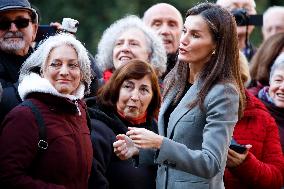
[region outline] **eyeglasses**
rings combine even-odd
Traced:
[[[12,20],[1,20],[0,23],[0,30],[6,30],[10,29],[11,25],[11,23],[14,23],[18,29],[22,29],[27,27],[29,24],[30,21],[31,23],[31,19],[23,18],[18,18],[20,19]]]

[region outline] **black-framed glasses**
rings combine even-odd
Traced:
[[[14,23],[18,29],[22,29],[27,27],[29,24],[30,21],[31,23],[31,19],[25,18],[19,18],[15,20],[1,20],[0,23],[0,30],[6,30],[10,29],[11,25],[11,23]]]

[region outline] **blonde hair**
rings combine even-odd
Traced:
[[[243,54],[240,50],[239,52],[239,58],[240,68],[241,78],[245,86],[247,87],[251,80],[251,76],[250,75],[248,61],[244,54],[244,52]]]

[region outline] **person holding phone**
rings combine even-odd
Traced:
[[[239,144],[237,148],[233,148],[232,145],[228,152],[226,167],[224,177],[225,188],[228,189],[255,189],[253,188],[262,189],[279,189],[283,184],[283,178],[282,174],[284,170],[284,162],[277,126],[273,118],[269,113],[262,102],[246,90],[246,100],[247,98],[246,106],[243,117],[238,121],[234,129],[233,136],[235,142]],[[245,84],[247,78],[249,78],[247,62],[245,56],[241,54],[240,55],[239,61],[241,65],[241,69],[242,79]],[[244,151],[236,151],[240,149],[240,145],[246,148]]]

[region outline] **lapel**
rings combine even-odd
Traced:
[[[167,132],[167,137],[170,138],[178,121],[190,110],[188,106],[188,104],[194,100],[196,97],[199,90],[197,81],[195,84],[193,84],[183,97],[177,106],[171,114],[169,120],[169,122]]]
[[[175,88],[174,90],[175,91],[168,95],[168,96],[163,102],[160,108],[158,119],[158,133],[163,136],[165,136],[164,129],[165,125],[164,120],[164,115],[165,111],[166,111],[173,100],[177,92]]]

